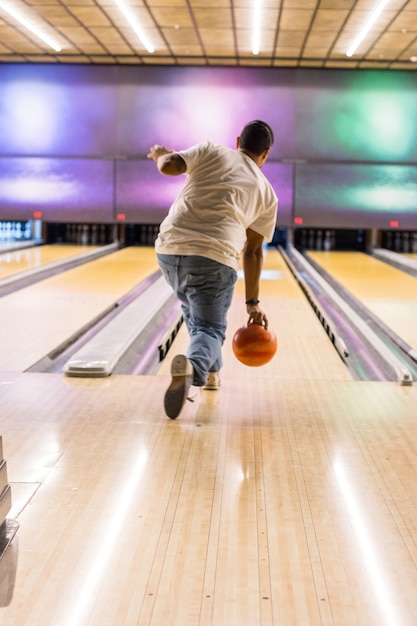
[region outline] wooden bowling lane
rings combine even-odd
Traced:
[[[313,259],[359,300],[375,315],[379,318],[412,348],[417,349],[417,282],[416,278],[369,255],[357,252],[324,252],[308,251],[309,256]]]
[[[113,305],[120,297],[158,269],[154,248],[126,248],[57,275],[14,293],[8,295],[1,299],[1,309],[2,323],[0,329],[0,370],[24,371],[49,353]]]
[[[223,353],[225,360],[222,377],[232,379],[237,375],[245,379],[256,380],[277,376],[281,379],[308,379],[351,380],[351,374],[334,347],[280,253],[272,248],[265,250],[260,292],[261,304],[268,317],[270,328],[277,334],[278,344],[277,354],[271,362],[260,368],[249,368],[237,361],[233,355],[231,345],[234,331],[247,323],[243,277],[241,273],[236,285],[234,297],[228,316],[228,328]],[[188,345],[188,336],[184,324],[169,353],[185,352]],[[165,374],[169,372],[171,355],[161,364],[160,373]]]
[[[97,249],[97,246],[86,246],[66,244],[65,245],[57,244],[49,245],[36,246],[2,253],[0,248],[0,280],[14,276],[22,272],[39,268],[49,264],[68,259],[85,252]]]
[[[2,435],[14,500],[13,515],[21,525],[4,561],[0,562],[0,581],[7,571],[13,583],[7,606],[0,594],[0,624],[7,626],[307,626],[406,626],[417,623],[417,550],[416,541],[417,423],[412,409],[417,403],[417,389],[388,383],[317,380],[287,380],[275,374],[256,379],[244,378],[237,374],[217,392],[202,392],[175,421],[165,419],[161,401],[168,377],[117,376],[105,379],[69,379],[58,375],[2,374]]]

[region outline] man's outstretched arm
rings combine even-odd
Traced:
[[[186,164],[183,158],[173,150],[169,150],[164,146],[154,145],[150,150],[150,151],[146,157],[155,161],[160,172],[161,173],[168,176],[176,176],[186,172]]]

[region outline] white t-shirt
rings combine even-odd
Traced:
[[[241,151],[215,145],[207,141],[183,151],[178,152],[186,163],[186,182],[160,226],[160,230],[155,246],[157,253],[179,255],[196,255],[208,258],[237,269],[240,255],[246,240],[246,229],[250,228],[264,237],[268,242],[272,239],[276,224],[277,198],[272,186],[252,159]]]

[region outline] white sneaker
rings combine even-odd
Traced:
[[[176,355],[171,364],[171,372],[172,380],[165,394],[164,403],[165,412],[169,418],[174,419],[178,416],[187,398],[188,392],[193,380],[193,367],[191,363],[185,355]]]
[[[219,372],[209,372],[207,381],[205,385],[204,384],[203,389],[208,390],[217,390],[220,388],[221,384]]]

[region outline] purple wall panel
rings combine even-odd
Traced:
[[[106,156],[115,154],[117,118],[117,85],[118,79],[116,68],[110,67],[12,65],[14,66],[0,65],[0,155],[33,156]]]
[[[6,185],[0,193],[0,212],[9,219],[20,219],[42,208],[43,219],[58,221],[107,221],[124,212],[126,221],[158,223],[165,215],[181,184],[180,180],[164,180],[146,158],[150,146],[157,142],[179,150],[206,139],[234,147],[240,130],[247,121],[257,118],[266,119],[277,132],[277,139],[271,154],[271,161],[294,152],[295,120],[293,73],[283,70],[277,82],[275,74],[268,71],[243,68],[180,68],[165,67],[155,68],[24,65],[2,65],[0,69],[0,157],[0,180]],[[114,160],[118,184],[113,197],[110,189],[113,183],[110,161],[86,161],[80,166],[82,156]],[[287,202],[281,198],[281,217],[286,216]],[[115,201],[110,215],[110,198]],[[24,162],[23,157],[35,157]]]
[[[392,211],[410,228],[417,228],[416,191],[412,181],[417,179],[416,72],[310,70],[306,69],[185,67],[69,66],[24,64],[0,65],[0,219],[25,219],[35,210],[42,210],[44,219],[56,221],[111,221],[124,212],[126,221],[158,223],[164,216],[181,183],[177,180],[163,180],[145,159],[150,146],[157,142],[175,150],[207,139],[233,147],[243,124],[252,119],[265,119],[273,128],[277,138],[264,171],[275,187],[279,200],[279,225],[289,225],[298,215],[311,225],[372,227],[385,224]],[[374,168],[379,166],[386,178],[384,183]],[[385,190],[378,198],[378,188]],[[295,211],[292,193],[295,188]]]
[[[173,177],[167,177],[159,173],[153,160],[139,160],[137,161],[117,161],[116,166],[116,200],[117,212],[125,214],[125,222],[142,223],[160,223],[167,213],[169,208],[185,181],[185,176]]]
[[[34,212],[41,211],[43,220],[47,221],[90,222],[113,222],[113,162],[88,159],[24,158],[0,158],[0,219],[24,220],[32,218]]]
[[[178,68],[143,68],[132,73],[132,68],[121,68],[118,104],[118,149],[120,154],[145,157],[151,145],[157,143],[178,150],[207,139],[235,148],[236,139],[245,124],[254,119],[262,119],[269,123],[276,132],[276,141],[271,153],[271,159],[294,155],[295,151],[295,108],[294,74],[283,69],[279,75],[260,69],[234,68]]]
[[[279,226],[290,226],[293,222],[293,214],[292,210],[293,204],[293,165],[270,162],[267,161],[263,167],[262,171],[271,183],[278,197],[278,218],[277,222]]]

